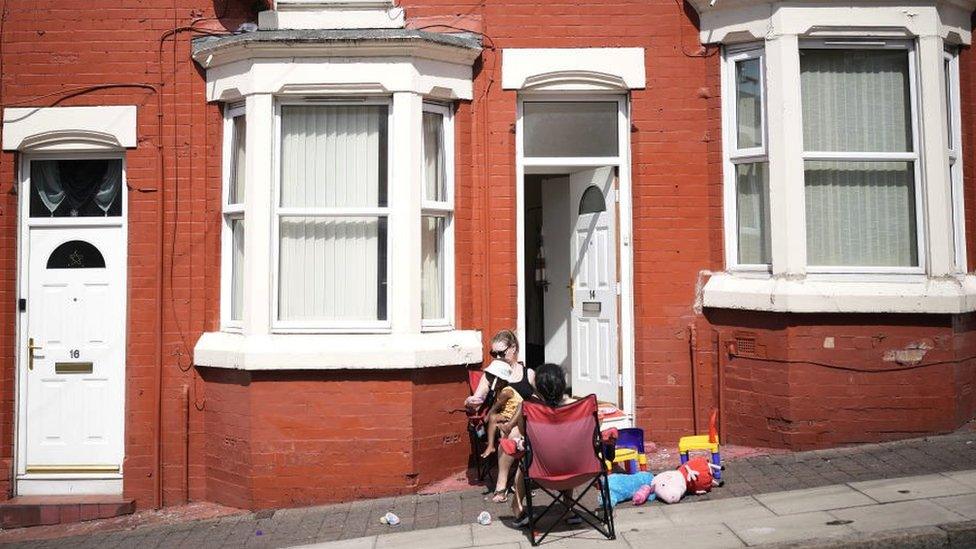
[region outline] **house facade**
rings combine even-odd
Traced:
[[[800,450],[953,431],[976,415],[974,232],[972,10],[970,0],[791,2],[737,0],[546,2],[417,0],[187,0],[166,6],[123,0],[7,3],[0,8],[0,104],[3,114],[0,192],[0,356],[0,494],[13,495],[120,494],[142,508],[202,500],[251,509],[304,505],[410,492],[466,468],[470,452],[461,404],[468,393],[467,369],[482,364],[495,331],[515,328],[525,362],[562,364],[576,394],[594,393],[660,444],[706,428],[712,410],[719,410],[722,442]]]

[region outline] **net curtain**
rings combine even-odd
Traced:
[[[71,215],[75,216],[86,203],[93,202],[106,216],[121,188],[122,170],[121,161],[101,160],[49,160],[33,162],[32,175],[33,186],[43,204],[51,215],[66,202]]]

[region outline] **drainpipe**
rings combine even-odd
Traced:
[[[691,398],[693,429],[693,433],[698,435],[698,425],[697,416],[698,412],[697,399],[697,376],[696,372],[697,358],[697,331],[694,322],[688,324],[689,339],[689,354],[691,370]]]

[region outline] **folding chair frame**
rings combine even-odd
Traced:
[[[524,486],[531,544],[537,546],[572,512],[608,539],[612,540],[616,539],[613,515],[613,508],[610,504],[610,497],[607,472],[601,465],[601,472],[586,484],[586,488],[575,498],[571,498],[561,491],[549,489],[532,480],[528,473],[532,458],[531,443],[526,434],[526,452],[521,465],[524,477]],[[579,503],[595,484],[600,489],[602,505],[603,519]],[[536,521],[546,515],[557,502],[562,504],[565,508],[562,514],[544,531],[540,537],[536,538]],[[533,509],[532,492],[536,486],[553,498],[552,502],[537,516]],[[601,453],[602,445],[598,417],[594,414],[595,423],[594,436],[594,452],[602,465],[603,459]]]

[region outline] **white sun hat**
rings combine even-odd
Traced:
[[[512,369],[509,364],[499,359],[495,359],[486,367],[484,371],[493,375],[507,382],[508,382],[512,374]]]

